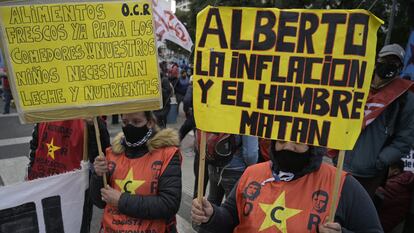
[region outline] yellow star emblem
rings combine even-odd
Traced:
[[[125,192],[133,194],[136,194],[135,190],[141,186],[141,185],[145,183],[145,181],[143,180],[134,180],[133,175],[133,171],[131,167],[127,175],[124,180],[119,179],[115,179],[115,182],[121,190],[122,193]]]
[[[273,204],[267,204],[259,203],[260,207],[262,210],[266,215],[266,216],[259,230],[260,231],[262,231],[272,226],[276,226],[281,233],[287,233],[287,220],[295,215],[299,214],[302,210],[297,209],[287,208],[285,204],[285,192],[283,191]]]
[[[59,150],[62,147],[55,146],[54,143],[54,139],[53,137],[50,143],[46,143],[46,144],[48,148],[48,156],[50,156],[54,161],[55,157],[55,151]]]

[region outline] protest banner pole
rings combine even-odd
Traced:
[[[204,185],[205,167],[205,163],[206,143],[206,135],[204,131],[201,131],[200,141],[199,160],[199,173],[198,178],[197,197],[197,201],[198,199],[199,203],[202,203],[202,200],[204,192]]]
[[[95,130],[95,134],[97,142],[98,148],[98,152],[100,156],[104,156],[104,154],[102,152],[102,147],[100,139],[100,133],[98,123],[97,121],[97,117],[93,117],[93,121]],[[108,186],[107,185],[106,174],[105,174],[102,176],[103,178],[104,187]]]
[[[338,197],[339,193],[339,188],[341,179],[341,175],[343,170],[343,166],[345,153],[344,149],[339,152],[337,167],[335,177],[334,184],[332,192],[332,200],[330,208],[329,216],[328,221],[333,222],[334,222],[334,217],[336,212],[337,206]]]
[[[88,159],[88,124],[85,120],[84,123],[84,127],[83,144],[83,161],[85,161],[85,163]]]

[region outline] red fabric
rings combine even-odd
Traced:
[[[223,133],[219,133],[203,132],[205,133],[206,143],[206,156],[213,156],[214,154],[216,144],[223,139],[228,137],[230,134]],[[197,140],[196,147],[198,150],[201,146],[201,135],[202,131],[199,129],[197,129],[196,132],[196,138]],[[214,157],[212,157],[208,159],[214,159]]]
[[[265,162],[248,167],[240,179],[237,187],[236,196],[237,207],[240,224],[234,229],[233,233],[260,232],[266,233],[281,232],[317,232],[317,226],[326,221],[332,201],[332,187],[334,183],[336,169],[329,165],[322,163],[320,169],[305,176],[295,180],[287,182],[279,181],[272,181],[273,176],[270,162]],[[339,190],[340,195],[345,178],[346,173],[342,172]],[[339,195],[337,200],[341,199]]]
[[[378,91],[370,91],[365,107],[365,111],[363,125],[363,129],[367,126],[373,121],[393,102],[399,97],[407,91],[411,89],[413,92],[413,82],[411,81],[399,78],[395,78],[393,81]]]
[[[147,196],[153,196],[158,194],[158,180],[165,170],[178,149],[177,147],[167,147],[165,148],[156,150],[148,154],[138,158],[130,159],[125,156],[125,154],[114,154],[111,148],[106,149],[107,158],[110,164],[113,164],[114,171],[109,182],[112,188],[122,192],[127,192],[138,195]],[[165,219],[141,219],[130,217],[119,212],[118,208],[107,204],[105,208],[102,223],[104,232],[151,232],[162,233],[166,232],[167,222]]]
[[[269,139],[259,138],[259,146],[260,152],[264,160],[265,161],[271,160],[270,159],[271,140]]]
[[[379,212],[381,223],[385,232],[390,232],[394,228],[400,223],[402,222],[408,212],[410,206],[412,195],[414,183],[414,174],[407,171],[392,177],[387,180],[384,187],[379,187],[376,193],[380,196],[384,196]]]
[[[80,162],[83,158],[84,121],[80,119],[76,120],[70,120],[54,122],[39,123],[38,128],[38,146],[36,151],[33,165],[28,175],[29,180],[61,173],[74,170],[80,168]]]
[[[7,78],[3,78],[2,81],[2,85],[4,89],[10,89],[10,87],[9,82]]]

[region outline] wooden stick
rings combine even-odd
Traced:
[[[344,150],[341,150],[339,153],[338,161],[337,166],[334,183],[334,186],[332,192],[332,200],[330,208],[329,216],[328,221],[333,222],[334,222],[334,217],[336,213],[338,197],[342,171],[343,171],[343,167],[345,152]]]
[[[97,121],[97,117],[93,117],[94,126],[95,128],[95,132],[98,148],[98,149],[99,156],[105,156],[102,151],[102,147],[100,139],[100,133],[98,123]],[[107,185],[107,183],[106,174],[103,175],[103,179],[104,187],[108,186]]]
[[[197,199],[201,204],[204,194],[204,185],[205,167],[205,163],[206,143],[206,135],[204,131],[201,131],[201,136],[199,152],[199,168],[198,183]]]
[[[84,122],[84,128],[83,145],[83,161],[87,162],[88,160],[88,124],[85,120]]]

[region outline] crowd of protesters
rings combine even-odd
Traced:
[[[337,203],[331,203],[333,182],[335,175],[336,151],[299,143],[260,139],[251,136],[207,133],[205,178],[203,184],[198,184],[198,165],[200,151],[200,133],[195,124],[193,108],[192,68],[184,63],[160,63],[163,108],[153,112],[139,112],[121,115],[122,131],[111,144],[104,119],[98,118],[102,144],[106,151],[99,152],[93,139],[89,140],[89,152],[87,157],[92,164],[90,177],[90,188],[86,197],[89,201],[81,232],[89,232],[89,225],[92,208],[90,202],[103,209],[102,229],[106,232],[126,232],[137,230],[163,233],[177,232],[175,216],[180,206],[182,181],[180,143],[190,131],[194,132],[194,173],[195,177],[194,192],[191,214],[194,228],[199,232],[254,232],[263,231],[270,228],[285,232],[414,232],[413,173],[404,171],[402,157],[410,152],[414,138],[414,105],[413,82],[398,77],[403,67],[404,51],[399,45],[393,44],[382,47],[378,54],[367,103],[362,131],[353,150],[347,151],[340,183],[340,197]],[[34,179],[79,168],[83,155],[82,150],[84,130],[93,136],[94,130],[90,121],[72,120],[63,122],[40,123],[35,126],[30,147],[30,160],[27,179]],[[173,107],[179,109],[182,102],[186,120],[178,131],[167,128],[168,115]],[[4,114],[9,113],[11,94],[6,74],[2,71],[3,94],[6,104]],[[55,160],[63,165],[51,168],[47,160],[58,158],[58,153],[74,154],[78,157],[63,157],[65,161]],[[209,195],[200,202],[196,199],[198,185],[202,185],[209,190]],[[338,205],[333,219],[328,219],[331,204]],[[107,176],[109,186],[104,187],[101,176]],[[57,144],[66,150],[53,151]],[[173,98],[176,104],[172,105]]]

